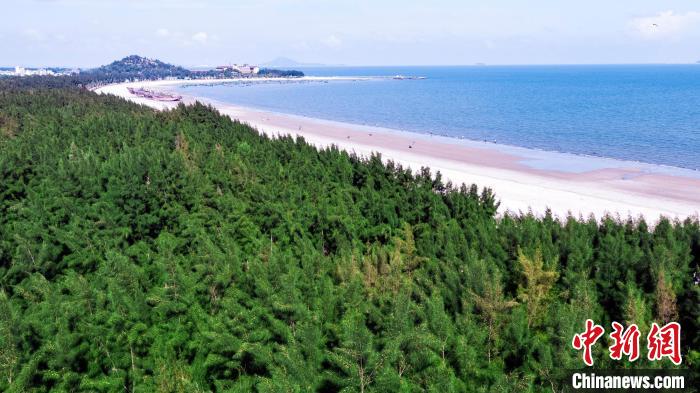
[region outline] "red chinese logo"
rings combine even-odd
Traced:
[[[661,360],[666,357],[678,366],[682,361],[680,346],[681,325],[674,321],[661,327],[656,323],[652,323],[650,331],[647,337],[648,359],[652,361]],[[612,322],[613,331],[610,335],[613,344],[609,347],[609,357],[614,360],[621,360],[623,355],[627,355],[629,361],[633,362],[640,357],[639,344],[639,338],[641,334],[637,325],[633,324],[626,329],[619,322]],[[586,319],[586,331],[574,335],[572,342],[573,349],[583,350],[583,361],[588,366],[593,366],[592,348],[605,332],[603,327],[594,323],[591,319]]]
[[[579,350],[583,349],[583,359],[586,365],[591,366],[593,365],[592,352],[591,348],[604,333],[604,327],[597,325],[589,318],[586,322],[586,328],[585,332],[574,335],[572,342],[573,348]]]
[[[640,333],[636,324],[632,324],[625,330],[622,324],[616,322],[612,322],[612,326],[615,331],[609,335],[613,340],[613,345],[609,346],[610,358],[614,360],[620,360],[623,354],[628,356],[629,361],[636,361],[639,357],[639,339]]]
[[[647,337],[648,345],[648,359],[652,361],[662,359],[667,356],[674,364],[678,365],[682,362],[680,351],[680,336],[681,326],[676,322],[671,322],[660,328],[656,323],[652,323],[651,329]]]

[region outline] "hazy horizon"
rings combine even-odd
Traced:
[[[568,4],[539,0],[525,4],[512,0],[504,0],[496,4],[480,1],[464,4],[458,1],[414,2],[384,1],[380,3],[366,1],[329,4],[320,0],[244,0],[233,4],[220,0],[101,1],[73,0],[31,0],[2,4],[5,17],[0,30],[4,66],[44,67],[49,66],[91,68],[134,54],[188,67],[207,66],[237,62],[262,63],[284,56],[298,62],[350,66],[446,66],[484,64],[494,65],[647,64],[691,64],[700,60],[700,5],[689,0],[670,0],[660,5],[652,0],[609,2],[593,0],[583,4]]]

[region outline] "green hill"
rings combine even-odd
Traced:
[[[118,81],[126,79],[160,79],[168,77],[183,78],[191,76],[191,71],[181,67],[165,63],[159,60],[146,58],[135,55],[132,55],[92,70],[88,70],[87,73],[93,75],[96,79],[103,80],[113,80]]]

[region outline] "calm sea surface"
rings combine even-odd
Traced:
[[[397,80],[390,78],[376,78],[366,81],[303,82],[183,87],[185,93],[244,106],[310,117],[462,138],[546,150],[653,163],[700,170],[700,65],[614,65],[610,66],[477,66],[455,67],[343,67],[301,68],[308,76],[425,76],[425,80]]]

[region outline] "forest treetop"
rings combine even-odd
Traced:
[[[700,261],[700,225],[697,219],[674,221],[663,219],[651,229],[643,219],[535,217],[529,214],[496,216],[498,196],[475,185],[452,185],[425,167],[415,172],[375,156],[363,158],[332,147],[318,150],[300,138],[282,137],[272,139],[199,103],[160,113],[111,96],[29,79],[0,81],[0,391],[15,392],[161,392],[258,391],[381,392],[550,391],[560,385],[558,371],[582,367],[580,354],[570,344],[589,318],[609,328],[611,322],[635,323],[646,333],[653,322],[678,321],[682,327],[682,367],[697,377],[700,361],[700,289],[693,279]],[[611,361],[604,337],[593,353],[597,368],[675,368],[669,361]]]

